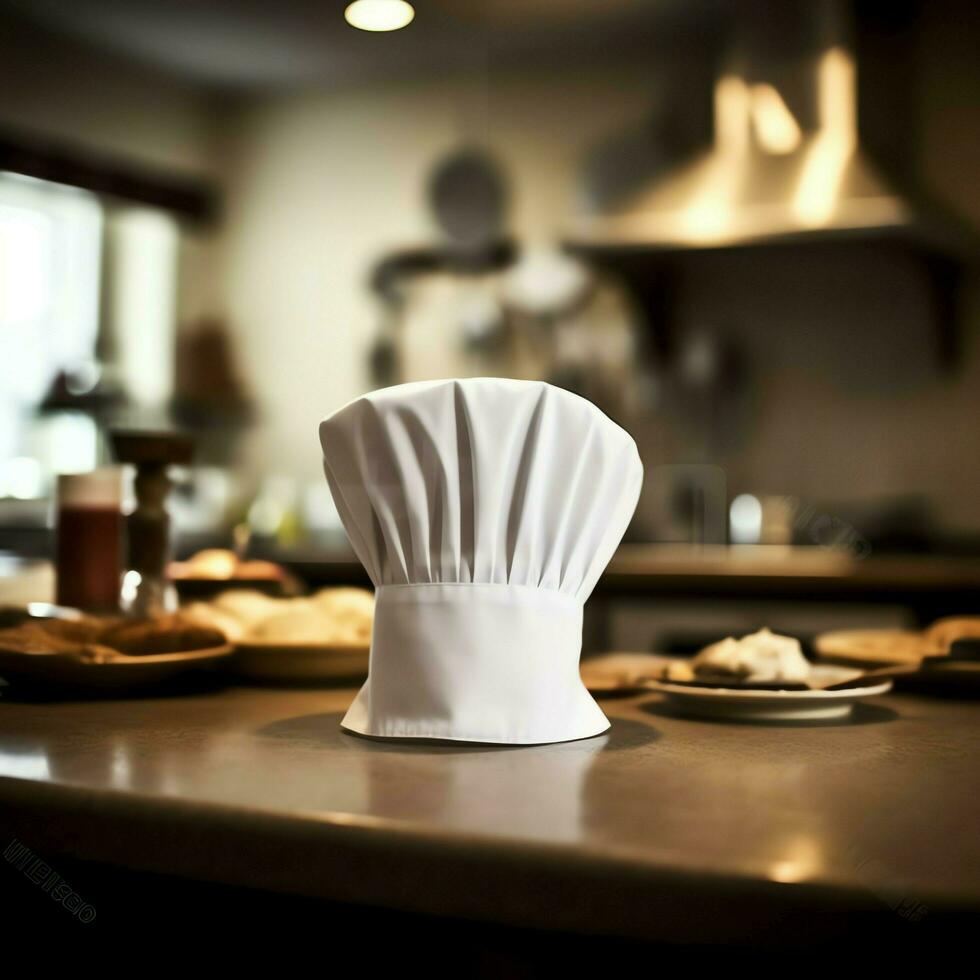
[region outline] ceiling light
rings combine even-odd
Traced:
[[[415,13],[414,8],[405,0],[357,0],[346,7],[344,16],[347,22],[357,29],[374,32],[385,32],[398,30],[406,26],[414,19]]]

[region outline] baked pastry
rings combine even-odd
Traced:
[[[936,621],[922,633],[923,640],[922,649],[923,655],[941,655],[948,654],[953,643],[959,639],[980,638],[980,617],[947,617]]]
[[[609,653],[583,660],[580,667],[580,675],[588,690],[595,693],[600,692],[626,691],[640,686],[645,679],[660,677],[665,668],[662,659],[651,654],[639,653]]]
[[[283,610],[283,600],[272,598],[256,590],[232,589],[221,593],[211,601],[210,605],[221,612],[230,615],[247,628]]]
[[[120,653],[132,656],[159,653],[168,653],[217,647],[227,642],[220,631],[188,620],[177,613],[143,620],[105,619],[87,617],[77,620],[38,620],[0,631],[0,649],[11,652],[35,655],[62,654],[93,662],[108,662],[118,657]]]
[[[329,617],[311,605],[301,606],[294,605],[290,610],[282,612],[263,621],[247,632],[246,641],[273,644],[281,643],[290,644],[325,645],[336,643],[337,630]]]
[[[96,641],[107,627],[119,621],[117,618],[102,618],[91,616],[83,616],[77,619],[65,620],[42,620],[38,622],[47,633],[67,642],[83,643]]]
[[[373,593],[366,589],[347,587],[322,589],[311,597],[311,602],[333,621],[342,638],[337,641],[350,645],[370,644],[373,622],[375,601]]]
[[[74,652],[83,645],[80,641],[64,638],[46,629],[46,624],[40,620],[0,630],[0,650],[29,654],[43,654],[55,652]]]
[[[228,640],[234,642],[238,640],[244,635],[246,628],[242,621],[234,615],[207,602],[193,602],[181,608],[182,616],[207,627],[215,629],[223,633]]]
[[[367,589],[351,587],[331,587],[322,589],[310,596],[310,601],[329,612],[336,613],[358,615],[368,619],[373,618],[374,606],[374,594]]]
[[[268,580],[272,581],[283,578],[283,569],[275,563],[258,559],[242,560],[231,550],[214,548],[199,551],[186,561],[170,563],[169,574],[176,579],[194,579],[218,581],[236,579]]]
[[[717,679],[723,681],[772,683],[776,682],[799,683],[806,681],[810,674],[810,666],[803,654],[798,639],[772,633],[767,627],[739,639],[728,637],[703,649],[690,663],[696,680],[707,681]]]
[[[925,639],[923,634],[917,631],[894,629],[858,629],[824,633],[814,640],[815,650],[821,658],[865,665],[915,664],[920,662],[925,651]]]
[[[673,660],[666,665],[663,670],[662,679],[667,681],[683,683],[690,683],[696,681],[696,676],[694,670],[689,661],[685,660]]]
[[[374,611],[374,595],[369,590],[350,587],[324,588],[308,598],[272,598],[253,590],[234,590],[223,593],[210,602],[197,602],[184,607],[182,615],[204,626],[220,629],[232,641],[268,644],[295,644],[300,645],[361,647],[370,645]]]
[[[226,641],[225,635],[217,630],[188,619],[178,613],[141,620],[124,621],[103,631],[98,638],[99,643],[132,656],[169,653],[210,648],[223,645]]]
[[[370,643],[373,620],[374,602],[373,595],[367,590],[351,588],[323,589],[308,599],[283,600],[278,603],[284,610],[249,628],[244,637],[251,642],[347,646],[364,646]]]
[[[169,573],[176,578],[227,579],[235,575],[238,565],[238,559],[234,552],[224,549],[203,549],[184,562],[172,562]]]

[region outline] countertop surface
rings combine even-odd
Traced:
[[[798,727],[737,725],[674,716],[656,694],[602,701],[613,727],[604,736],[572,743],[515,748],[378,742],[344,734],[338,724],[354,690],[231,688],[216,691],[107,701],[23,702],[0,697],[0,826],[37,852],[339,900],[564,928],[588,926],[645,935],[669,914],[671,933],[684,937],[684,908],[715,903],[719,913],[697,927],[724,938],[728,908],[761,922],[773,907],[854,909],[910,918],[980,909],[980,704],[895,693],[859,706],[851,721]]]

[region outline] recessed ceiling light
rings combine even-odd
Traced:
[[[385,32],[398,30],[408,25],[415,16],[414,8],[405,0],[356,0],[345,8],[345,19],[350,25],[361,30],[376,32]]]

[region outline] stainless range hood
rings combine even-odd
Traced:
[[[882,166],[865,145],[858,113],[858,72],[851,9],[831,0],[782,5],[793,12],[790,22],[767,23],[779,15],[778,5],[745,2],[738,8],[730,51],[714,83],[714,135],[711,147],[656,177],[624,199],[577,220],[568,239],[573,246],[677,250],[733,247],[841,238],[897,237],[941,252],[959,254],[973,251],[973,235],[911,190],[911,180],[901,187],[892,175],[908,170],[908,160],[891,161],[892,166]],[[895,99],[870,99],[870,104],[894,113]],[[910,155],[909,139],[891,142]],[[887,79],[902,75],[903,67],[892,65]]]

